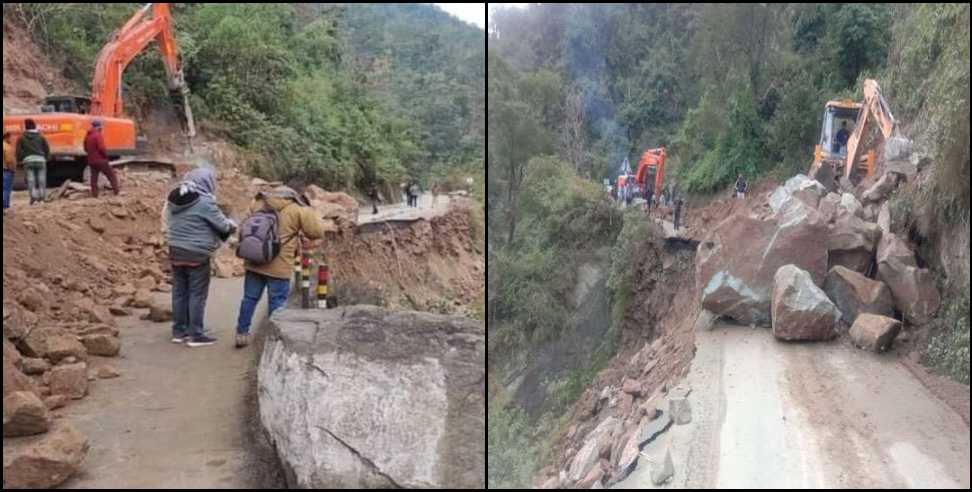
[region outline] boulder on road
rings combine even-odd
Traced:
[[[81,399],[87,394],[88,382],[87,367],[85,363],[79,363],[63,365],[54,367],[50,372],[50,389],[52,395],[63,395],[72,399]]]
[[[89,448],[87,439],[65,420],[56,420],[51,431],[41,436],[19,439],[14,442],[4,441],[3,458],[3,487],[10,489],[51,489],[61,484],[75,473],[86,455]]]
[[[108,357],[113,357],[119,355],[121,343],[118,337],[107,334],[94,334],[82,336],[82,342],[87,349],[89,354],[94,355]]]
[[[675,472],[672,458],[670,448],[666,445],[663,452],[650,457],[649,462],[651,471],[650,475],[653,484],[657,486],[663,485],[673,477]]]
[[[669,399],[670,408],[670,412],[675,423],[680,426],[690,424],[692,421],[692,412],[690,402],[686,396],[674,396]]]
[[[414,312],[396,312],[368,306],[353,306],[327,310],[281,310],[273,315],[258,373],[259,406],[262,424],[274,445],[291,487],[306,488],[486,488],[486,420],[485,327],[482,322],[456,317]]]
[[[624,393],[636,396],[640,396],[643,390],[640,382],[636,380],[630,379],[626,379],[623,384],[622,389]]]
[[[612,436],[617,430],[620,425],[619,421],[613,417],[608,417],[603,421],[592,431],[587,436],[584,446],[577,452],[572,461],[568,471],[567,478],[572,482],[578,482],[588,475],[593,467],[598,464],[602,448],[610,445]]]
[[[892,233],[886,233],[882,235],[877,248],[877,256],[876,260],[879,265],[893,260],[907,266],[917,267],[918,266],[914,251],[899,237]]]
[[[35,393],[27,391],[17,391],[3,397],[3,437],[20,437],[41,434],[48,431],[50,425],[47,407]]]
[[[779,269],[775,277],[775,284],[772,307],[773,318],[772,323],[774,336],[778,339],[788,341],[812,341],[829,340],[836,336],[835,326],[840,316],[840,312],[827,296],[814,282],[810,274],[793,265],[787,265]]]
[[[28,375],[39,375],[49,370],[51,367],[50,363],[44,359],[36,358],[22,358],[20,364],[20,366],[23,372]]]
[[[699,247],[697,255],[696,280],[702,291],[702,308],[718,316],[732,319],[743,324],[769,325],[774,279],[777,270],[784,265],[793,264],[811,273],[815,282],[822,285],[827,271],[827,226],[815,209],[798,201],[785,209],[773,220],[762,221],[742,214],[731,216],[713,229]]]
[[[173,316],[171,304],[162,304],[153,302],[148,313],[142,318],[145,320],[149,320],[156,323],[163,323],[172,321]]]
[[[843,319],[848,325],[853,324],[860,314],[866,313],[880,315],[889,317],[894,315],[894,301],[890,290],[884,283],[872,280],[858,273],[838,265],[829,272],[824,286],[824,290],[830,298],[839,308]]]
[[[821,198],[827,193],[826,187],[820,183],[801,174],[789,179],[784,185],[777,188],[773,193],[770,198],[769,204],[774,213],[778,214],[784,209],[792,204],[792,200],[798,200],[813,208],[817,208]]]
[[[881,353],[887,350],[892,344],[896,336],[900,333],[901,327],[901,322],[891,318],[883,316],[868,314],[861,314],[854,323],[850,331],[850,336],[855,346],[865,350]]]
[[[837,216],[841,201],[841,195],[834,193],[830,193],[821,199],[818,207],[818,211],[823,219],[825,223],[832,223]]]
[[[844,215],[850,215],[855,216],[861,219],[865,219],[865,211],[864,207],[858,199],[853,194],[845,192],[841,196],[841,200],[838,206],[837,216],[838,218]]]
[[[886,200],[888,196],[895,188],[898,182],[898,178],[896,174],[890,173],[885,173],[880,179],[863,194],[862,198],[865,203],[876,203]]]
[[[22,352],[29,357],[40,358],[45,358],[56,364],[63,359],[71,356],[84,361],[87,357],[87,351],[77,338],[61,328],[55,327],[40,327],[31,331],[29,335],[19,343]]]
[[[913,142],[907,138],[899,137],[893,137],[885,140],[884,153],[885,161],[905,160],[910,159],[913,152]]]
[[[15,366],[22,367],[22,357],[12,343],[5,338],[4,337],[3,342],[3,360],[11,362]]]
[[[18,369],[12,360],[4,358],[2,362],[3,366],[2,382],[3,394],[4,398],[12,392],[23,391],[37,392],[37,389],[31,379]]]
[[[881,229],[874,223],[866,222],[854,215],[845,214],[838,217],[832,227],[828,241],[829,267],[841,266],[860,273],[865,273],[870,269],[873,263],[878,243],[881,237]]]
[[[937,312],[941,303],[941,299],[934,276],[931,271],[908,265],[901,261],[894,259],[890,259],[879,264],[878,269],[878,276],[880,280],[887,284],[891,291],[896,306],[908,322],[914,325],[921,325],[930,321]]]

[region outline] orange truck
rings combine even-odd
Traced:
[[[182,109],[180,116],[185,134],[191,140],[195,135],[195,126],[188,99],[189,91],[185,81],[174,33],[170,5],[166,3],[154,3],[141,8],[120,30],[116,31],[98,55],[90,98],[75,96],[53,96],[43,99],[40,114],[3,115],[3,130],[13,134],[15,142],[24,131],[24,124],[27,119],[33,120],[50,145],[52,162],[48,164],[49,182],[64,179],[81,180],[85,166],[84,138],[95,120],[102,120],[105,141],[109,156],[117,166],[117,159],[140,154],[144,149],[144,139],[139,137],[135,122],[125,116],[122,94],[122,76],[127,66],[154,41],[158,42],[166,72],[168,88],[175,101]],[[17,182],[23,182],[19,168]]]

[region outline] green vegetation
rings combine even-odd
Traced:
[[[488,289],[489,317],[495,328],[489,339],[491,352],[525,348],[528,343],[553,339],[570,321],[569,297],[574,287],[577,260],[590,254],[589,250],[612,243],[621,225],[619,214],[598,185],[579,178],[567,164],[555,158],[541,157],[532,159],[523,185],[521,233],[516,237],[512,247],[490,248],[489,282],[498,287]]]
[[[534,443],[530,437],[532,433],[527,416],[523,411],[500,404],[496,398],[491,398],[488,413],[488,457],[487,485],[489,489],[512,489],[529,487],[537,462],[537,451]]]
[[[935,322],[938,334],[932,339],[924,355],[924,362],[928,365],[953,378],[958,381],[969,384],[970,357],[970,335],[969,294],[967,290],[963,295],[952,296],[947,299],[938,318]]]
[[[203,127],[259,154],[252,171],[269,179],[309,181],[331,189],[363,189],[375,179],[391,190],[408,176],[428,183],[460,173],[477,178],[483,183],[485,134],[485,45],[482,32],[429,5],[261,4],[173,4],[173,14],[194,109]],[[65,74],[83,86],[90,84],[98,52],[109,38],[142,4],[62,4],[20,4],[9,12],[17,13],[54,60],[65,67]],[[161,62],[157,50],[149,49],[130,66],[125,75],[125,98],[134,115],[168,104]]]

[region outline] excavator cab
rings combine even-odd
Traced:
[[[854,183],[861,178],[873,176],[875,172],[876,162],[875,152],[873,148],[864,153],[861,147],[866,132],[871,125],[877,127],[885,139],[891,138],[896,130],[896,121],[886,101],[882,95],[879,84],[875,80],[867,79],[863,85],[864,101],[859,103],[850,100],[830,101],[826,103],[820,140],[815,149],[814,161],[810,171],[810,176],[823,184],[829,189],[835,189],[835,178],[842,177]],[[843,122],[848,122],[847,131],[850,133],[846,145],[836,145],[837,135]]]
[[[91,98],[76,96],[51,96],[44,99],[41,104],[41,109],[43,113],[60,113],[83,114],[89,114],[91,107]]]
[[[850,101],[831,101],[827,103],[824,114],[819,144],[823,152],[833,155],[838,155],[842,157],[846,157],[846,143],[840,146],[837,142],[837,134],[846,122],[848,132],[852,132],[855,127],[861,104]]]

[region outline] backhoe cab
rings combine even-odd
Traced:
[[[873,176],[877,160],[873,148],[862,156],[860,146],[865,133],[872,124],[876,124],[885,139],[891,138],[896,130],[896,121],[876,81],[868,79],[864,83],[864,101],[860,103],[848,100],[826,102],[820,139],[815,148],[814,161],[809,175],[831,189],[834,189],[834,178],[841,177],[855,182],[860,178]],[[841,145],[837,137],[844,123],[849,134],[845,145]]]

